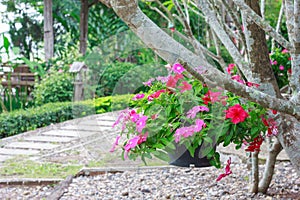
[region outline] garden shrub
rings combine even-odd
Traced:
[[[272,66],[273,71],[278,84],[280,89],[286,85],[288,85],[289,81],[288,78],[291,73],[291,57],[288,51],[285,49],[276,48],[270,55],[270,62]]]
[[[33,92],[34,100],[36,105],[41,105],[52,102],[52,103],[57,102],[62,102],[71,101],[73,97],[73,78],[71,74],[65,72],[61,72],[53,71],[47,75],[43,77],[43,78],[40,82],[35,85],[35,88]]]
[[[0,114],[0,138],[4,138],[6,137],[15,135],[20,133],[38,128],[47,126],[53,123],[57,123],[72,119],[78,118],[94,114],[98,114],[107,112],[115,110],[119,110],[128,107],[128,103],[132,95],[122,95],[118,96],[112,96],[79,102],[62,102],[50,103],[37,107],[32,108],[25,110],[19,110],[8,113]]]
[[[104,70],[103,70],[102,74],[100,74],[99,86],[96,91],[97,96],[101,97],[105,96],[109,96],[113,94],[113,91],[117,82],[118,82],[120,78],[136,66],[136,65],[132,63],[122,62],[114,62],[116,63],[112,63],[104,64],[104,66],[102,66]]]
[[[104,66],[104,71],[100,77],[99,85],[95,93],[99,96],[109,96],[113,94],[129,94],[136,93],[149,89],[143,85],[142,82],[147,82],[150,78],[154,77],[163,76],[167,75],[167,71],[165,67],[158,63],[152,63],[148,64],[140,65],[129,63],[123,63],[117,62],[119,63],[111,63]]]

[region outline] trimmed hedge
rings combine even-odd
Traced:
[[[31,130],[34,130],[38,128],[47,126],[53,123],[57,123],[72,119],[78,118],[86,116],[95,114],[99,114],[116,110],[124,109],[128,107],[128,103],[132,95],[122,95],[118,96],[110,96],[96,99],[92,100],[88,100],[80,102],[65,102],[49,103],[39,107],[36,107],[25,110],[19,110],[8,113],[4,113],[0,114],[0,138],[3,138],[14,135]]]

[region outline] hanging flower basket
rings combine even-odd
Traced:
[[[199,156],[201,155],[200,150],[201,152],[201,146],[200,146],[197,148],[196,149],[193,158],[190,153],[184,145],[180,145],[176,144],[175,143],[176,149],[171,152],[168,153],[170,160],[169,164],[172,165],[182,167],[198,167],[196,168],[204,167],[208,167],[212,166],[209,161],[209,160],[206,156],[200,158]]]

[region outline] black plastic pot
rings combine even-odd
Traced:
[[[194,157],[191,156],[189,151],[188,151],[184,145],[179,145],[175,144],[176,148],[177,149],[172,152],[168,152],[170,159],[170,160],[169,164],[171,165],[183,167],[189,167],[193,166],[198,168],[203,167],[210,167],[211,165],[206,157],[201,158],[197,157],[199,156],[199,151],[201,150],[201,146],[198,147],[195,151]]]

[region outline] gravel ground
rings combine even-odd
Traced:
[[[239,163],[233,163],[231,166],[233,173],[218,182],[215,181],[219,173],[223,173],[223,169],[216,169],[212,167],[204,168],[180,168],[176,167],[172,168],[141,169],[119,173],[104,173],[103,175],[91,176],[79,176],[73,179],[68,188],[60,199],[65,200],[89,199],[110,200],[134,199],[141,200],[147,199],[151,200],[176,199],[237,199],[270,199],[300,199],[300,178],[289,162],[278,162],[276,166],[276,171],[267,194],[266,195],[260,194],[255,195],[248,192],[248,172],[245,164]],[[51,196],[54,186],[0,186],[0,199],[10,199],[14,200],[21,199],[42,199]]]

